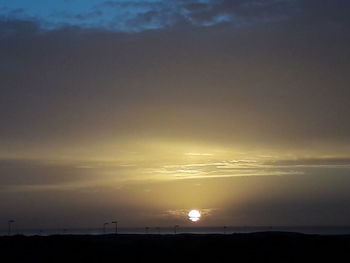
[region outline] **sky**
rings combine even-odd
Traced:
[[[51,0],[0,0],[0,229],[6,229],[8,219],[15,219],[17,228],[46,228],[99,227],[105,222],[118,220],[120,227],[141,226],[243,226],[348,225],[350,221],[350,85],[350,2],[345,0],[147,0]],[[189,221],[186,215],[190,209],[200,209],[203,218],[195,223]]]

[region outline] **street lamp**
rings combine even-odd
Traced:
[[[12,224],[15,223],[15,220],[9,220],[8,223],[8,234],[10,237],[12,230]]]
[[[115,234],[118,234],[118,221],[114,221],[110,223],[115,224]]]
[[[105,235],[106,230],[106,226],[109,224],[107,222],[103,224],[103,232]]]
[[[177,228],[179,228],[179,225],[175,225],[174,228],[174,234],[177,234]]]

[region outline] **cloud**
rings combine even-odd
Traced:
[[[16,5],[7,4],[0,12],[5,16],[14,19],[26,19],[31,18],[42,22],[42,26],[47,29],[54,29],[61,28],[67,25],[88,28],[97,28],[123,32],[136,33],[148,30],[156,30],[184,25],[191,25],[197,27],[215,26],[225,24],[235,27],[260,26],[264,24],[272,24],[291,21],[295,23],[301,21],[326,25],[330,23],[338,23],[349,22],[346,13],[348,3],[342,0],[332,1],[326,0],[321,3],[313,1],[289,0],[269,0],[265,1],[249,0],[245,1],[217,0],[189,0],[185,1],[181,0],[167,1],[161,0],[159,1],[114,1],[86,2],[80,6],[70,3],[63,5],[57,2],[47,6],[47,10],[39,12],[34,5],[26,9],[20,8]]]
[[[16,37],[26,37],[34,35],[40,31],[40,27],[37,21],[20,20],[14,19],[12,20],[0,20],[0,26],[1,38]]]
[[[286,176],[302,176],[324,174],[331,171],[328,169],[336,169],[337,173],[348,173],[350,166],[350,162],[348,158],[316,158],[282,159],[267,159],[222,161],[210,162],[163,165],[161,161],[156,161],[148,157],[148,161],[139,161],[135,159],[133,164],[123,161],[95,161],[91,160],[79,161],[61,161],[13,159],[2,159],[0,162],[0,172],[2,175],[0,179],[0,184],[3,190],[30,191],[45,190],[72,190],[74,189],[87,190],[95,188],[108,186],[119,187],[142,182],[162,182],[178,180],[200,180],[220,178],[254,177],[261,176],[265,177]],[[326,171],[319,170],[327,168]]]
[[[88,174],[81,173],[73,166],[47,162],[48,161],[22,160],[9,159],[7,160],[0,160],[0,171],[1,175],[0,180],[0,186],[39,186],[58,185],[73,184],[79,182],[83,182],[87,180]]]
[[[316,167],[322,167],[326,166],[331,167],[345,167],[350,165],[350,159],[348,158],[338,158],[335,157],[331,158],[306,158],[298,159],[282,160],[278,160],[270,162],[266,162],[264,163],[268,165],[279,166],[295,166]]]
[[[238,177],[272,176],[280,176],[299,175],[303,175],[305,171],[293,170],[293,166],[289,166],[286,170],[278,166],[266,165],[259,161],[254,161],[248,162],[244,159],[242,162],[238,161],[223,161],[212,163],[200,163],[177,165],[171,165],[165,166],[160,169],[151,169],[150,172],[154,174],[160,174],[159,179],[163,178],[165,180],[175,180],[198,179],[223,178]]]
[[[131,1],[110,1],[97,5],[95,8],[100,11],[113,8],[120,14],[116,16],[116,20],[120,20],[125,21],[115,25],[115,30],[121,29],[127,31],[137,32],[149,29],[157,29],[170,27],[179,24],[183,23],[196,26],[213,26],[222,23],[229,23],[236,26],[278,21],[282,19],[287,19],[294,15],[293,8],[294,1],[276,1],[272,0],[263,2],[259,1],[224,1],[226,0],[210,1],[195,0],[187,1],[178,0],[176,1],[139,1],[135,2]]]
[[[154,136],[188,138],[189,134],[196,134],[194,140],[230,143],[303,144],[306,140],[311,144],[322,143],[328,140],[347,141],[350,129],[347,85],[349,78],[347,73],[349,52],[347,47],[350,40],[339,31],[326,30],[318,34],[310,34],[308,29],[297,28],[288,32],[269,26],[244,32],[238,29],[220,28],[182,28],[140,33],[136,35],[68,27],[64,29],[43,32],[37,23],[24,21],[1,21],[0,26],[2,38],[0,49],[2,68],[7,68],[0,73],[2,81],[1,116],[2,128],[0,132],[0,139],[4,146],[15,147],[18,142],[25,144],[39,140],[59,143],[67,139],[77,140],[86,137],[97,137]],[[332,41],[336,35],[340,41]]]
[[[111,186],[117,188],[129,181],[138,180],[137,176],[133,176],[133,173],[140,173],[140,169],[135,165],[115,161],[113,162],[105,162],[88,160],[84,161],[35,159],[0,159],[0,171],[1,175],[0,180],[1,190],[20,191],[43,191],[54,190],[61,191],[84,190],[88,191],[102,187]]]
[[[164,216],[169,216],[181,218],[185,218],[188,217],[188,214],[191,209],[191,208],[187,209],[182,209],[168,210],[166,211]],[[216,209],[214,208],[201,208],[200,211],[201,215],[204,216],[209,216],[213,213],[214,213]]]

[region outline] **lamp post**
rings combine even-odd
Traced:
[[[12,224],[15,223],[15,220],[9,220],[8,223],[8,235],[10,236],[12,233]]]
[[[179,228],[179,225],[175,225],[174,228],[174,234],[177,234],[177,228]]]
[[[118,234],[118,221],[113,221],[112,224],[115,224],[115,234]]]
[[[106,226],[109,224],[107,222],[103,224],[103,234],[107,233],[106,232]]]

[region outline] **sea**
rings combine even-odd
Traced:
[[[294,232],[306,234],[331,235],[350,235],[350,226],[271,226],[233,226],[201,227],[185,227],[178,226],[174,227],[148,227],[118,228],[117,233],[120,234],[164,234],[224,234],[245,233],[268,232]],[[22,235],[29,236],[40,235],[44,236],[55,235],[92,235],[111,234],[115,234],[116,230],[113,228],[82,228],[38,229],[16,229],[14,226],[10,233],[7,229],[0,230],[0,236],[13,235]]]

